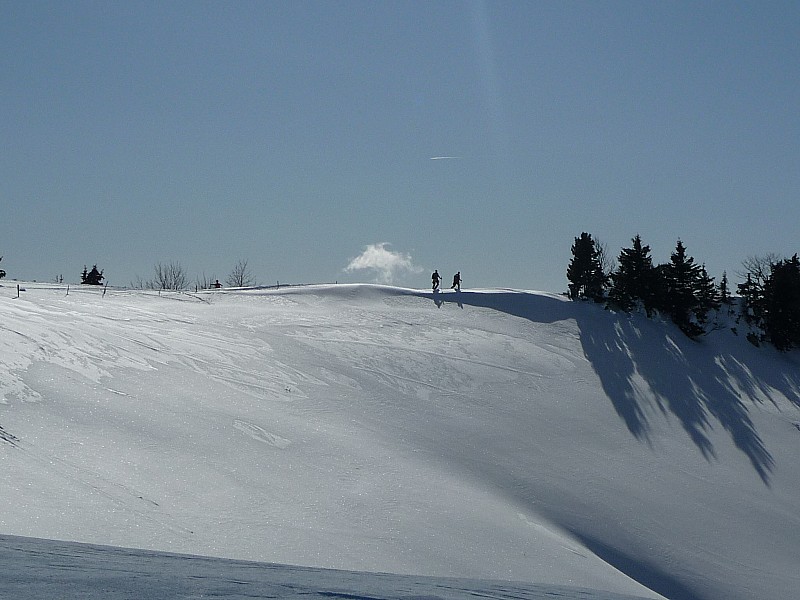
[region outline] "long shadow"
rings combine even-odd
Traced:
[[[457,304],[461,309],[465,305],[492,309],[537,322],[548,323],[575,317],[571,302],[552,296],[512,290],[495,290],[484,292],[443,290],[434,292],[416,292],[414,295],[433,300],[437,307],[450,303]]]
[[[800,353],[780,354],[769,348],[754,348],[728,331],[720,331],[698,341],[690,340],[672,324],[608,311],[595,304],[569,302],[555,296],[512,292],[482,293],[460,292],[462,305],[490,308],[535,322],[547,323],[573,319],[578,325],[583,350],[613,407],[632,435],[643,443],[650,444],[654,419],[668,415],[678,421],[701,454],[710,462],[717,457],[711,428],[725,431],[737,449],[745,455],[764,485],[769,488],[775,462],[754,424],[750,411],[758,403],[783,404],[785,398],[800,409]],[[611,545],[582,529],[561,523],[598,556],[649,588],[673,600],[701,600],[707,597],[691,581],[665,571],[644,554]],[[440,303],[453,302],[446,293]]]
[[[644,557],[632,555],[624,550],[614,548],[604,543],[600,540],[589,536],[582,532],[571,530],[571,533],[596,555],[615,567],[639,583],[671,600],[701,600],[701,596],[681,581],[648,562]]]
[[[650,444],[650,427],[645,405],[639,401],[641,383],[635,377],[637,372],[626,337],[617,330],[625,326],[617,322],[611,322],[606,326],[617,332],[612,335],[603,327],[593,327],[581,326],[581,340],[586,358],[590,361],[594,370],[600,378],[604,391],[611,401],[616,411],[634,437]]]
[[[730,344],[734,349],[713,350],[703,341],[690,340],[674,326],[637,316],[610,313],[598,305],[570,302],[556,296],[508,290],[485,292],[446,292],[418,294],[433,299],[439,307],[448,302],[493,309],[536,322],[548,323],[569,319],[577,320],[584,354],[590,362],[615,410],[634,437],[650,445],[651,420],[654,414],[670,414],[677,418],[691,440],[708,461],[717,457],[709,432],[715,424],[721,425],[738,449],[747,456],[752,466],[765,485],[769,486],[774,460],[751,419],[748,407],[753,403],[773,400],[774,394],[781,394],[800,408],[800,368],[796,356],[779,355],[767,348],[759,349],[740,344]]]
[[[757,431],[749,413],[748,405],[768,399],[778,392],[800,407],[800,371],[790,359],[784,362],[767,350],[770,359],[760,358],[744,349],[745,356],[736,356],[736,350],[713,350],[702,341],[692,341],[670,324],[651,321],[641,317],[604,313],[603,317],[576,311],[584,352],[602,383],[605,392],[633,435],[648,440],[649,419],[654,410],[675,416],[693,442],[708,461],[717,456],[709,434],[715,423],[722,426],[738,449],[745,454],[764,484],[769,486],[774,460]]]

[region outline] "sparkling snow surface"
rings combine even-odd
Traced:
[[[251,587],[240,596],[308,597],[305,593],[352,598],[562,597],[601,600],[628,595],[650,598],[787,600],[800,590],[800,354],[755,348],[727,325],[694,342],[669,325],[542,293],[499,290],[429,292],[371,285],[314,286],[276,290],[223,290],[193,294],[134,291],[27,284],[17,299],[15,283],[3,281],[0,298],[0,534],[39,539],[0,538],[0,596],[34,598],[49,596],[44,586],[59,582],[77,598],[238,597],[234,580]],[[265,565],[131,551],[124,547],[270,563]],[[119,547],[73,546],[49,539]]]

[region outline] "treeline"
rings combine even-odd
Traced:
[[[152,278],[144,279],[139,276],[129,284],[131,288],[138,289],[171,290],[179,291],[189,289],[192,284],[187,270],[178,261],[168,263],[158,263],[154,265]],[[247,287],[256,285],[255,278],[246,259],[239,259],[233,267],[225,280],[225,284],[230,287]],[[82,285],[102,286],[106,278],[103,271],[96,264],[89,270],[85,264],[80,277]],[[214,275],[209,277],[204,273],[196,278],[194,285],[196,289],[206,289],[218,287],[222,285]],[[0,280],[7,275],[5,270],[0,269]],[[63,282],[63,276],[58,276],[55,281],[59,283]],[[0,261],[4,258],[0,255]]]
[[[641,309],[650,317],[659,314],[667,316],[691,339],[709,332],[715,317],[723,307],[739,322],[743,320],[749,327],[747,338],[756,345],[767,341],[783,352],[800,345],[800,261],[797,254],[787,260],[773,255],[749,259],[743,263],[745,281],[737,286],[738,294],[734,297],[730,292],[727,274],[723,273],[719,283],[709,276],[704,265],[696,263],[679,239],[668,263],[654,265],[649,246],[643,244],[639,234],[633,238],[631,247],[622,249],[614,266],[604,246],[584,232],[572,244],[572,258],[567,269],[569,296],[572,300],[593,300],[610,308],[630,312]]]
[[[130,287],[138,289],[174,290],[184,290],[190,287],[190,278],[188,272],[179,261],[168,263],[158,263],[154,265],[152,278],[146,280],[139,277],[130,283]],[[255,279],[246,259],[240,259],[234,266],[224,282],[230,287],[246,287],[255,285]],[[207,289],[221,286],[215,275],[208,276],[204,273],[197,277],[194,284],[196,289]]]
[[[138,289],[171,290],[178,291],[188,289],[192,285],[187,271],[180,262],[154,264],[152,279],[144,279],[139,276],[129,284],[131,288]],[[241,258],[235,265],[225,281],[229,287],[246,287],[255,285],[255,279],[246,260]],[[89,285],[103,285],[104,276],[102,271],[95,264],[90,271],[85,265],[81,277],[81,283]],[[198,289],[207,289],[221,286],[218,279],[214,276],[206,276],[204,272],[202,275],[197,277],[194,286]]]

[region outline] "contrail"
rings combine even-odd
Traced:
[[[431,157],[430,160],[450,160],[461,159],[461,157],[457,156],[434,156],[436,157]]]

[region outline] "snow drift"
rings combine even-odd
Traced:
[[[352,285],[179,294],[78,288],[27,284],[19,299],[11,287],[0,288],[0,479],[5,500],[0,510],[1,534],[364,572],[529,582],[650,598],[691,599],[786,599],[799,587],[796,556],[800,546],[800,430],[800,361],[797,354],[755,348],[726,325],[695,343],[669,324],[611,312],[544,293],[496,290],[433,293],[382,286]]]

